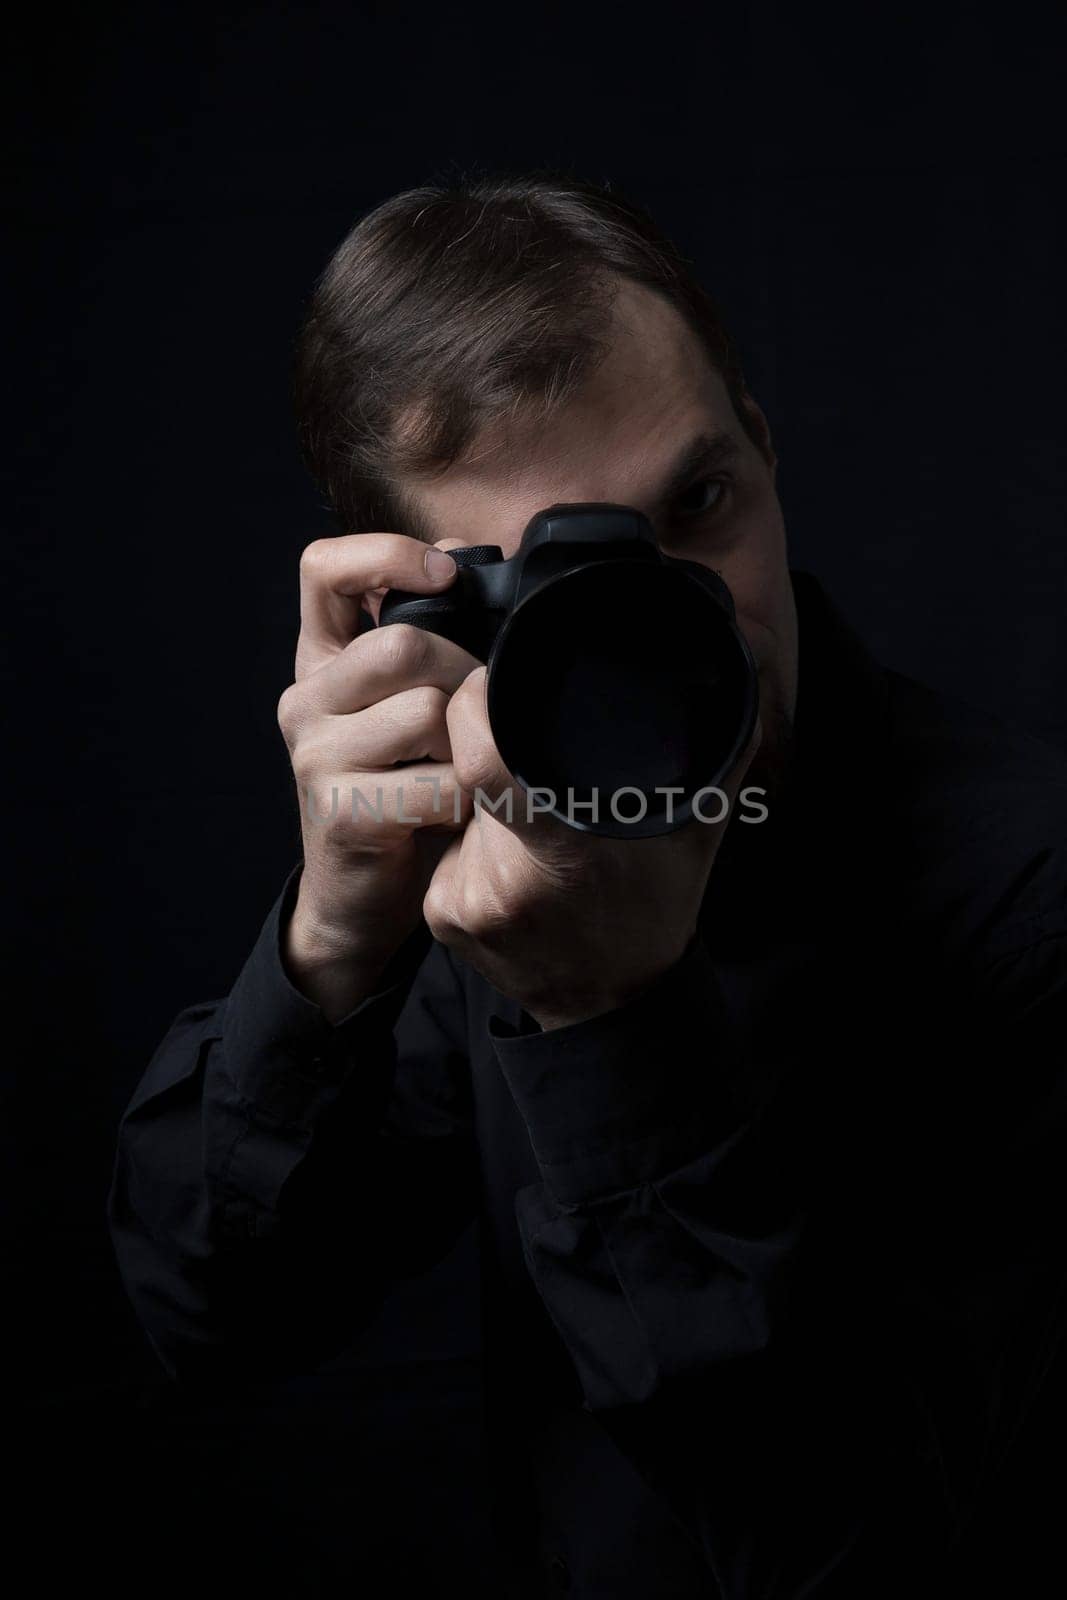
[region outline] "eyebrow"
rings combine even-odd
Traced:
[[[726,430],[718,430],[711,433],[702,433],[685,446],[670,469],[654,499],[654,512],[660,512],[666,509],[674,499],[682,493],[700,473],[713,470],[736,458],[740,451],[739,441],[734,434]]]
[[[740,444],[735,434],[723,429],[699,434],[688,443],[674,461],[653,500],[653,516],[659,515],[703,472],[710,472],[736,458],[740,453]],[[429,545],[442,537],[422,508],[416,506],[409,495],[401,491],[398,497],[405,533]]]

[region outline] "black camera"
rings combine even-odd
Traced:
[[[736,624],[733,598],[721,577],[698,562],[663,556],[647,517],[632,508],[612,503],[554,504],[529,520],[516,555],[506,561],[498,545],[450,549],[459,571],[446,593],[430,596],[392,589],[382,599],[378,626],[403,622],[445,636],[487,664],[487,717],[500,755],[534,812],[543,811],[580,830],[618,838],[655,836],[679,828],[694,816],[714,821],[721,808],[698,792],[719,786],[747,745],[758,713],[758,675],[747,643]]]

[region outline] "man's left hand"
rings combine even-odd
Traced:
[[[743,776],[759,746],[762,730],[758,718],[749,746],[720,786],[729,803],[720,822],[692,820],[673,832],[653,838],[614,839],[574,829],[547,813],[528,814],[527,794],[506,769],[491,734],[485,704],[485,666],[471,672],[452,696],[446,712],[456,777],[461,788],[494,804],[512,790],[511,821],[505,805],[495,813],[478,804],[462,835],[452,840],[438,863],[423,902],[423,914],[433,937],[459,954],[499,992],[515,1000],[544,1030],[582,1021],[622,1005],[676,963],[694,936],[708,877],[724,835]],[[724,808],[717,795],[706,797],[711,815]]]

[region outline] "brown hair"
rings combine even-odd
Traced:
[[[614,283],[621,277],[651,288],[674,306],[702,341],[747,432],[755,437],[741,402],[746,386],[737,358],[714,304],[679,251],[641,207],[604,185],[545,168],[517,175],[461,173],[400,193],[363,215],[338,246],[315,284],[293,351],[293,400],[303,460],[345,532],[382,528],[421,535],[398,484],[400,475],[432,474],[459,459],[482,425],[518,407],[532,405],[544,419],[561,406],[606,352]]]

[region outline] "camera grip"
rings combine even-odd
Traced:
[[[468,569],[497,566],[502,563],[502,551],[498,545],[455,547],[448,552],[460,570],[449,590],[430,596],[397,589],[389,591],[383,598],[379,611],[379,626],[400,622],[435,633],[450,640],[483,662],[487,661],[499,620],[486,612],[484,587]]]
[[[380,608],[378,626],[402,623],[437,634],[456,644],[480,661],[487,661],[492,638],[487,638],[487,618],[461,604],[448,603],[448,596],[420,596],[397,590],[391,592],[384,597]]]

